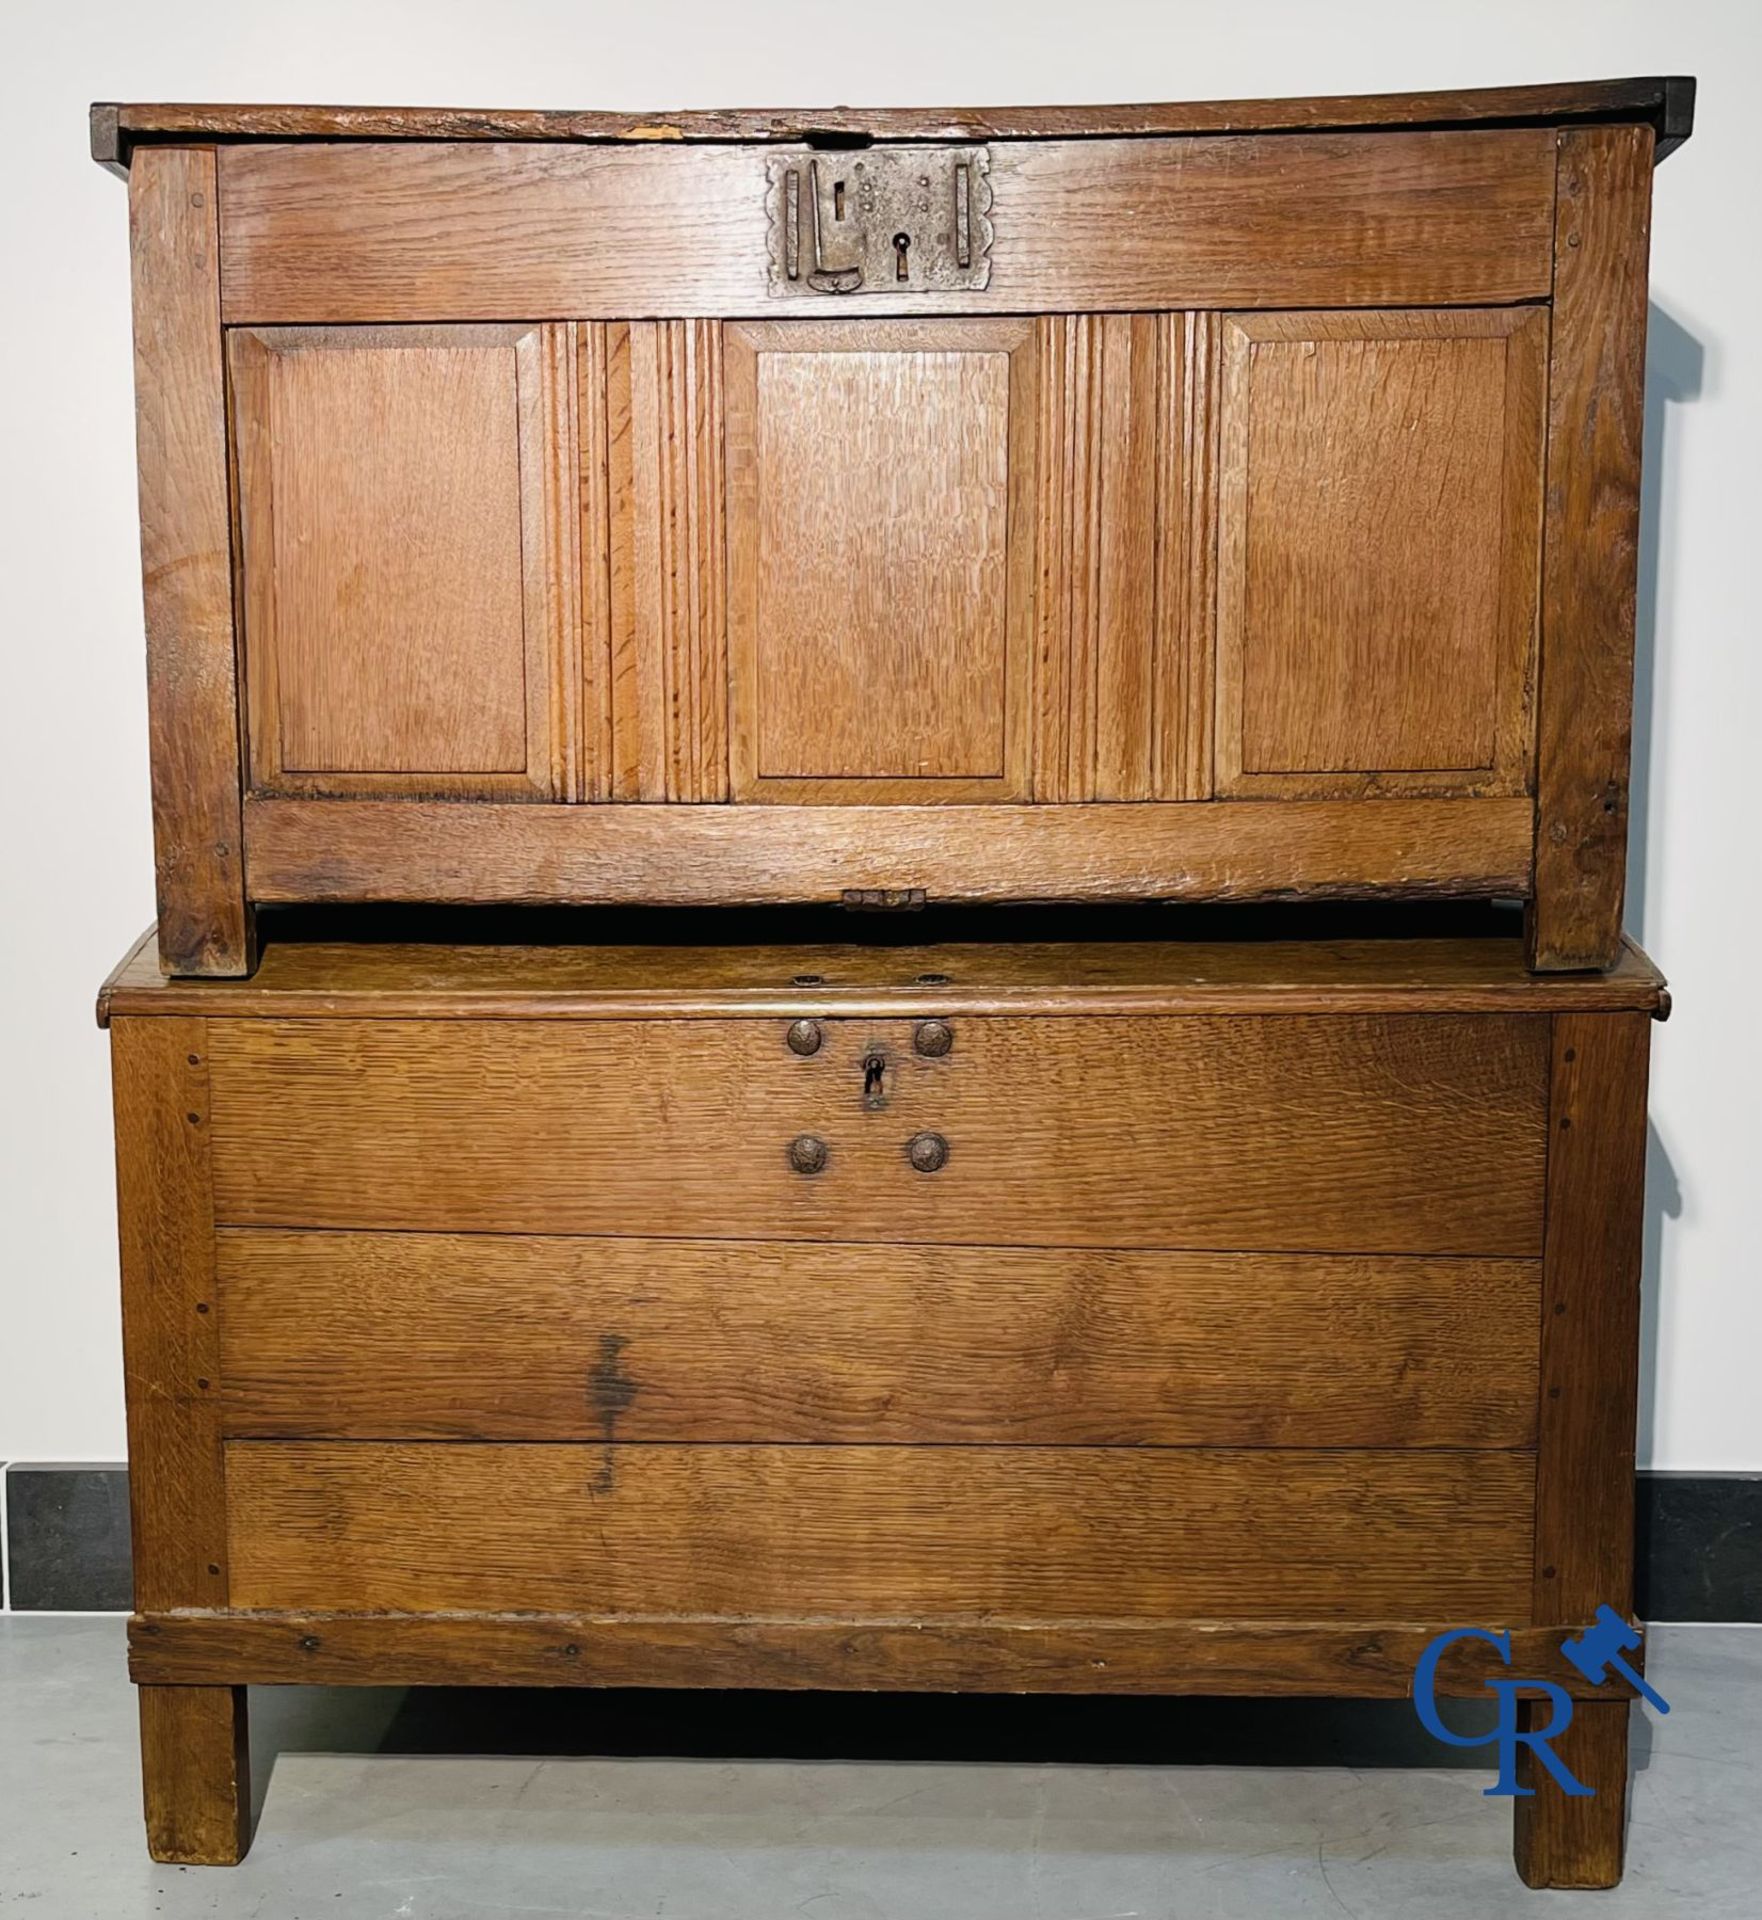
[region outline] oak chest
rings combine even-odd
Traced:
[[[1569,1801],[1546,1779],[1519,1819],[1519,1867],[1536,1884],[1605,1884],[1619,1873],[1628,1700],[1588,1686],[1558,1651],[1566,1627],[1628,1604],[1648,1024],[1666,1005],[1658,975],[1631,949],[1603,976],[1533,976],[1514,929],[1420,937],[691,947],[271,943],[249,982],[164,981],[148,936],[104,991],[115,1066],[137,1592],[131,1667],[141,1689],[150,1842],[160,1859],[226,1861],[245,1846],[244,1686],[302,1681],[1402,1695],[1427,1638],[1451,1625],[1511,1629],[1516,1669],[1584,1694],[1565,1754],[1599,1797]],[[1464,1643],[1443,1685],[1473,1692],[1491,1669]]]
[[[248,974],[257,904],[314,900],[709,904],[1479,895],[1531,900],[1528,960],[1544,971],[1616,960],[1625,845],[1651,167],[1688,133],[1692,82],[1636,81],[1400,97],[1100,109],[655,116],[267,108],[98,107],[94,150],[129,175],[162,965],[173,974]]]

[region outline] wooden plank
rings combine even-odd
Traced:
[[[1525,895],[1529,889],[1534,809],[1526,798],[1075,805],[1060,807],[963,806],[609,807],[271,799],[246,802],[247,880],[257,901],[443,900],[478,904],[743,905],[841,902],[847,891],[918,889],[937,902],[1184,900]]]
[[[1537,758],[1535,877],[1530,945],[1532,966],[1549,971],[1609,965],[1620,940],[1627,846],[1652,155],[1648,128],[1621,127],[1569,132],[1560,137],[1556,260],[1551,350]]]
[[[549,1685],[1241,1696],[1283,1695],[1399,1699],[1410,1695],[1414,1668],[1427,1643],[1448,1624],[1214,1621],[1033,1623],[616,1618],[578,1614],[359,1615],[316,1613],[194,1613],[135,1616],[129,1626],[130,1672],[138,1682],[363,1685]],[[1590,1684],[1559,1652],[1559,1630],[1514,1629],[1510,1672],[1586,1694]],[[1437,1693],[1485,1699],[1484,1681],[1509,1671],[1485,1641],[1457,1641],[1438,1664]],[[1624,1691],[1618,1678],[1600,1696]]]
[[[117,1020],[111,1031],[135,1598],[143,1609],[226,1604],[225,1499],[219,1427],[220,1350],[214,1300],[211,1162],[212,1107],[207,1023],[201,1019]]]
[[[582,1605],[614,1613],[1158,1620],[1169,1617],[1493,1619],[1527,1625],[1533,1457],[1523,1452],[1210,1451],[1122,1449],[476,1445],[233,1441],[226,1449],[234,1604],[250,1609],[547,1611]]]
[[[250,1837],[249,1751],[245,1686],[233,1676],[218,1684],[141,1684],[139,1694],[144,1802],[149,1851],[154,1861],[181,1865],[233,1865],[244,1857]]]
[[[216,167],[213,151],[162,149],[143,155],[129,177],[137,445],[160,960],[166,972],[237,976],[254,965],[254,929],[244,890],[239,722],[234,645],[231,532],[219,286]]]
[[[1541,1246],[1548,1028],[1536,1018],[1435,1015],[1415,1018],[971,1019],[940,1058],[916,1053],[910,1022],[826,1021],[820,1050],[798,1058],[779,1029],[737,1021],[595,1023],[216,1020],[211,1023],[216,1217],[225,1225],[653,1235],[657,1194],[665,1194],[668,1231],[682,1236],[970,1245],[1122,1246],[1534,1256]],[[947,1165],[929,1177],[910,1164],[905,1145],[923,1131],[947,1139]],[[787,1152],[796,1135],[821,1137],[830,1157],[821,1177],[795,1172]]]
[[[993,244],[988,287],[968,290],[866,288],[858,298],[863,315],[1126,311],[1231,306],[1490,304],[1545,297],[1550,289],[1554,194],[1554,135],[1535,129],[1168,140],[1077,140],[1001,146],[991,154]],[[223,308],[228,323],[755,317],[776,306],[768,291],[766,152],[757,146],[410,143],[235,146],[221,151]]]
[[[1547,1219],[1544,1265],[1533,1616],[1539,1623],[1589,1620],[1604,1603],[1627,1617],[1633,1602],[1633,1514],[1649,1025],[1637,1015],[1575,1015],[1553,1019]],[[1530,1886],[1607,1887],[1620,1881],[1623,1860],[1629,1719],[1627,1703],[1583,1704],[1555,1751],[1595,1797],[1570,1797],[1532,1766],[1519,1778],[1535,1795],[1516,1803],[1515,1852],[1520,1875]]]
[[[1178,104],[1080,106],[655,110],[630,112],[285,105],[94,104],[90,114],[93,158],[107,167],[126,166],[133,146],[154,140],[223,139],[795,142],[830,133],[884,141],[1067,138],[1380,127],[1644,120],[1659,130],[1661,154],[1690,136],[1695,83],[1690,77],[1654,77],[1494,88]]]
[[[1418,934],[1407,920],[1403,938],[1339,937],[1337,926],[1318,927],[1313,908],[1277,914],[1275,934],[1258,912],[1206,911],[1204,939],[1173,915],[1136,923],[1140,934],[1167,927],[1166,937],[1079,941],[1047,938],[1047,919],[1035,915],[1008,942],[766,943],[746,938],[750,927],[712,929],[742,934],[710,945],[629,943],[664,931],[649,919],[599,927],[604,943],[531,938],[518,945],[304,940],[271,943],[253,980],[221,987],[162,978],[140,942],[102,989],[99,1022],[125,1014],[225,1013],[234,1017],[495,1019],[754,1018],[784,1022],[833,1014],[866,1018],[997,1014],[1351,1013],[1637,1011],[1662,1019],[1669,997],[1658,970],[1631,944],[1608,974],[1541,976],[1527,971],[1516,935]],[[1224,938],[1231,926],[1252,939]]]
[[[1534,1445],[1539,1267],[1533,1262],[890,1247],[881,1259],[865,1248],[770,1243],[230,1230],[217,1242],[225,1427],[232,1436],[734,1442],[1447,1447]]]
[[[1605,1602],[1625,1615],[1632,1606],[1634,1462],[1637,1414],[1640,1283],[1650,1025],[1642,1016],[1572,1014],[1554,1018],[1542,1311],[1542,1357],[1534,1615],[1539,1622],[1590,1619]]]
[[[1520,1876],[1528,1887],[1592,1890],[1615,1887],[1622,1878],[1625,1848],[1630,1700],[1597,1698],[1577,1701],[1570,1726],[1550,1743],[1552,1752],[1590,1792],[1589,1797],[1566,1797],[1525,1746],[1518,1749],[1518,1782],[1535,1796],[1514,1800],[1514,1854]],[[1553,1703],[1527,1702],[1520,1705],[1520,1724],[1526,1730],[1546,1728],[1556,1715]]]
[[[1553,198],[1544,155],[1545,133],[1515,131],[1298,136],[1233,140],[1045,142],[994,151],[992,275],[986,303],[1067,312],[1235,307],[1374,306],[1495,303],[1540,297]],[[1109,219],[1107,209],[1131,208],[1131,218]]]

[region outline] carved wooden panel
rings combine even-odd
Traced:
[[[1210,549],[1213,323],[1210,315],[1057,316],[1039,322],[1041,365],[1034,793],[1042,801],[1204,798],[1210,793]]]
[[[1296,796],[1354,792],[1526,792],[1532,760],[1546,316],[1539,310],[1230,316],[1224,323],[1218,607],[1218,791]]]
[[[1033,553],[1035,329],[1026,320],[927,322],[810,321],[731,325],[727,330],[730,641],[734,666],[733,787],[736,798],[806,801],[962,801],[1026,799]]]
[[[1214,713],[1215,709],[1220,386],[1222,317],[1213,312],[1185,314],[1180,340],[1178,445],[1172,430],[1176,373],[1172,358],[1165,362],[1164,447],[1160,468],[1159,590],[1166,628],[1177,636],[1168,651],[1159,716],[1159,798],[1197,800],[1214,798]]]
[[[569,792],[577,632],[570,326],[484,326],[284,329],[233,333],[230,346],[250,769],[253,786],[269,792],[554,798]]]
[[[727,798],[727,673],[722,346],[720,325],[706,321],[666,321],[582,327],[583,546],[587,559],[585,678],[585,799],[626,801],[718,801]]]

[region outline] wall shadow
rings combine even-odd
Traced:
[[[1658,677],[1659,603],[1663,530],[1663,492],[1669,407],[1700,398],[1707,364],[1704,344],[1669,312],[1654,302],[1649,304],[1644,407],[1644,445],[1637,565],[1634,705],[1625,924],[1637,935],[1644,924],[1647,901],[1649,827],[1653,784],[1651,767]]]
[[[1633,725],[1624,924],[1639,939],[1645,929],[1648,908],[1649,858],[1655,783],[1653,763],[1660,676],[1659,640],[1664,531],[1663,504],[1670,408],[1697,400],[1704,390],[1708,356],[1702,341],[1661,305],[1649,303],[1645,378],[1644,447],[1637,562]],[[1641,1352],[1642,1377],[1637,1434],[1638,1458],[1649,1459],[1654,1443],[1658,1394],[1658,1351],[1664,1222],[1681,1216],[1684,1204],[1680,1180],[1655,1126],[1649,1123],[1642,1267]]]
[[[1642,1368],[1635,1453],[1642,1462],[1650,1459],[1654,1443],[1658,1397],[1658,1356],[1661,1313],[1662,1253],[1666,1221],[1680,1218],[1684,1208],[1683,1190],[1675,1167],[1653,1120],[1648,1119],[1642,1238],[1640,1345]]]

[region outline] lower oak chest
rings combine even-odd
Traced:
[[[1581,1696],[1562,1753],[1599,1794],[1570,1800],[1545,1778],[1519,1811],[1518,1866],[1532,1884],[1604,1885],[1619,1875],[1628,1696],[1580,1676],[1559,1648],[1603,1603],[1628,1611],[1646,1062],[1663,986],[1637,952],[1605,976],[1528,976],[1517,938],[685,948],[269,945],[251,981],[165,981],[137,954],[104,990],[115,1077],[137,1594],[130,1649],[141,1696],[149,1839],[159,1859],[230,1861],[245,1847],[244,1687],[303,1681],[1403,1696],[1428,1640],[1458,1625],[1511,1631],[1513,1666]],[[1440,1691],[1475,1693],[1500,1663],[1484,1642],[1462,1642],[1440,1668]]]

